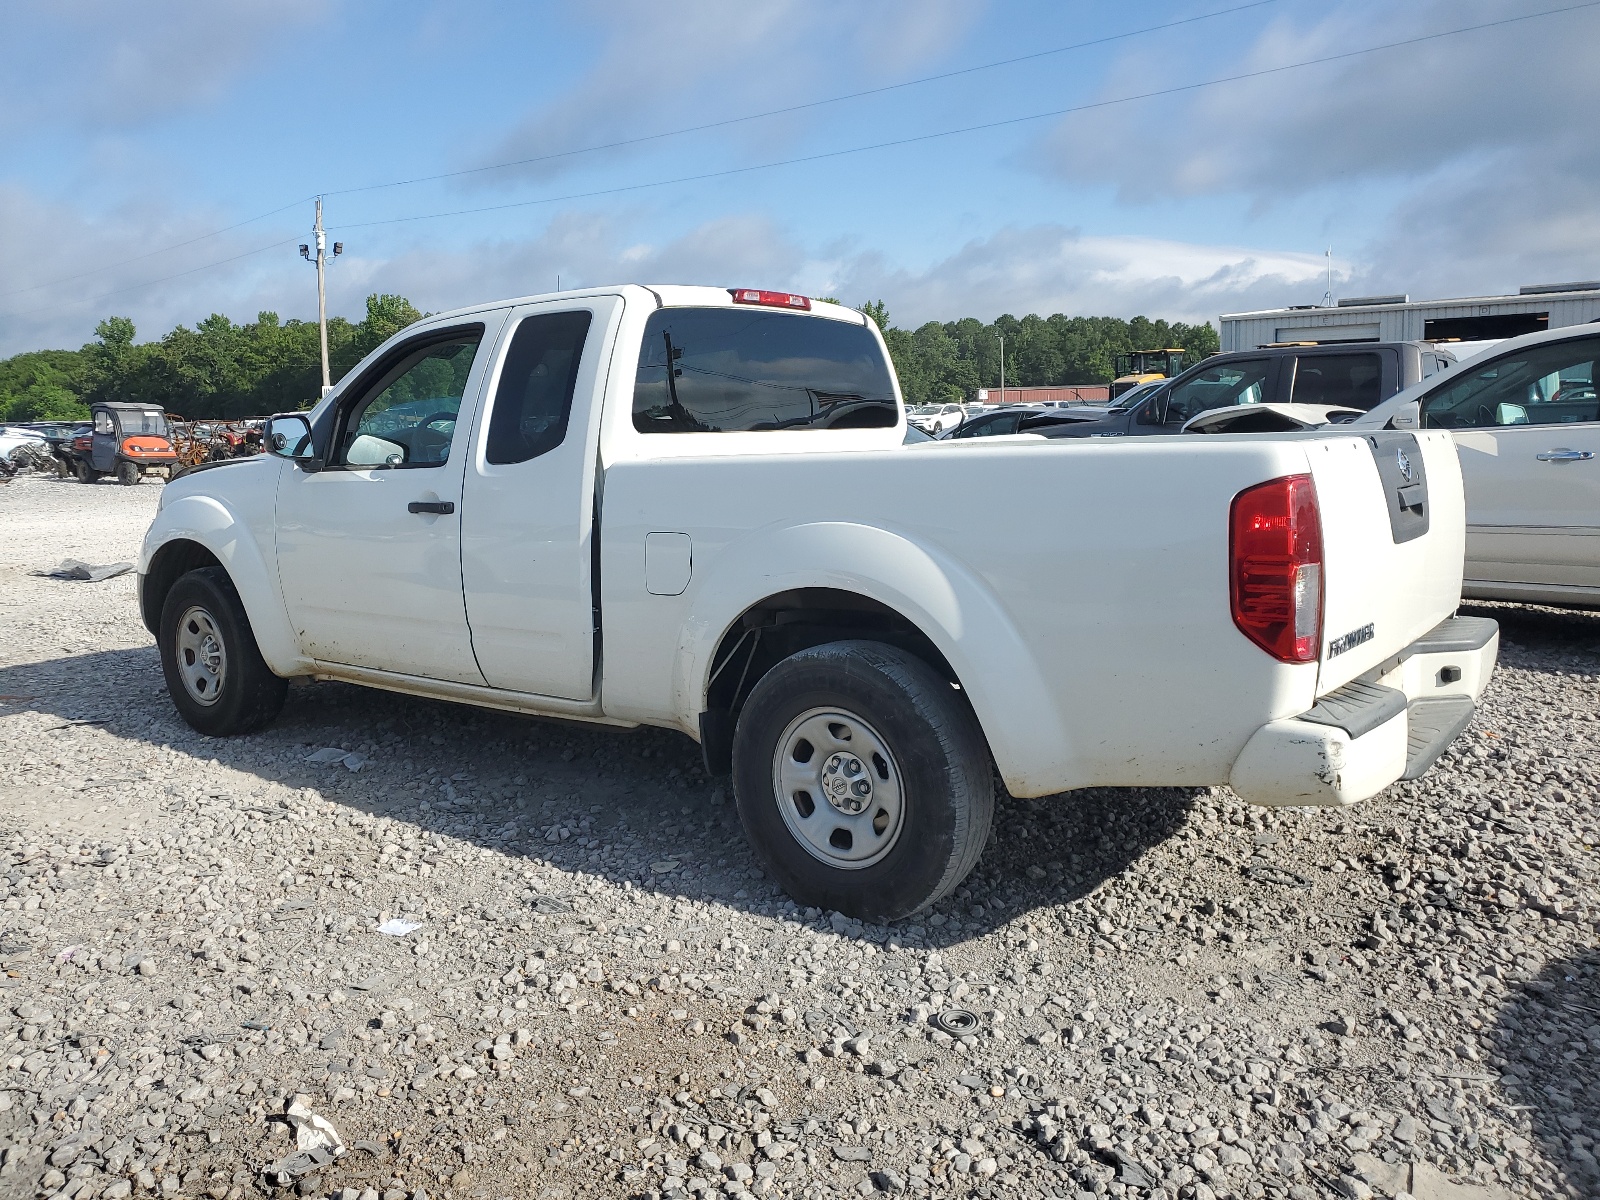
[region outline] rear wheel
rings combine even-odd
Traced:
[[[73,472],[79,482],[86,484],[93,483],[98,477],[86,461],[80,458],[75,461],[73,468]]]
[[[116,469],[116,477],[119,483],[128,486],[136,485],[140,482],[141,474],[139,466],[132,462],[121,462]]]
[[[775,879],[797,901],[875,922],[899,920],[947,894],[974,868],[988,835],[994,800],[988,752],[976,719],[959,693],[919,658],[879,642],[838,642],[801,651],[780,663],[760,680],[740,715],[734,741],[734,777],[740,816],[749,840]]]
[[[223,568],[215,566],[193,570],[179,578],[166,596],[159,627],[162,664],[169,694],[185,721],[202,734],[221,736],[249,732],[273,720],[283,706],[288,682],[272,673],[262,658],[238,594]]]

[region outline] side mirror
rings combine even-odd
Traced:
[[[1135,419],[1136,423],[1142,425],[1157,425],[1162,423],[1166,404],[1166,393],[1162,392],[1153,396],[1142,405]]]
[[[1495,419],[1496,425],[1524,425],[1529,423],[1527,410],[1525,406],[1513,403],[1502,402],[1497,405]]]
[[[321,459],[316,457],[312,433],[308,418],[302,414],[293,413],[274,415],[268,419],[263,431],[263,443],[268,452],[276,456],[292,460],[305,471],[312,472],[320,470],[324,464]]]
[[[1412,401],[1397,408],[1390,422],[1390,426],[1395,429],[1416,429],[1420,427],[1420,401]]]

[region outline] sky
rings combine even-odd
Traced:
[[[503,297],[628,281],[770,287],[886,304],[896,325],[1031,312],[1216,321],[1219,313],[1322,301],[1330,252],[1335,296],[1408,293],[1414,298],[1499,293],[1532,283],[1600,278],[1600,3],[1595,0],[1175,0],[1126,6],[1080,0],[613,0],[605,5],[351,0],[11,0],[0,9],[0,354],[84,344],[107,315],[131,316],[143,341],[218,311],[242,322],[262,311],[314,319],[315,271],[299,255],[321,193],[329,235],[346,249],[328,271],[329,312],[359,319],[370,292],[401,293],[427,312]]]

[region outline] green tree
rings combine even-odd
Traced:
[[[888,310],[884,302],[880,300],[870,301],[860,306],[858,310],[866,315],[874,321],[883,332],[891,328]]]

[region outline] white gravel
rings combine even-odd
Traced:
[[[1275,812],[1244,807],[1225,792],[1111,791],[1001,805],[987,858],[956,898],[888,930],[794,908],[753,865],[722,783],[702,776],[695,746],[678,736],[537,722],[336,685],[296,686],[282,717],[261,735],[217,741],[192,734],[171,709],[128,576],[95,585],[35,577],[68,557],[99,563],[133,558],[162,486],[83,485],[26,476],[0,488],[0,1039],[0,1196],[335,1195],[347,1200],[411,1197],[908,1194],[1044,1197],[1596,1196],[1600,1114],[1596,784],[1600,618],[1505,607],[1501,670],[1470,733],[1428,777],[1349,812]],[[343,1135],[347,1154],[277,1188],[267,1170],[295,1148],[285,1104],[298,1092]],[[976,1015],[973,1032],[952,1038],[930,1020],[954,1008]]]

